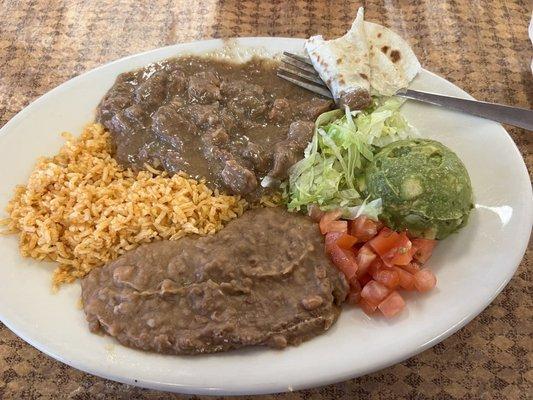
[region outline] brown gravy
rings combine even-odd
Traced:
[[[119,76],[98,107],[96,118],[110,130],[117,161],[136,170],[145,169],[145,163],[173,174],[181,170],[197,178],[205,177],[211,186],[229,193],[253,197],[263,193],[260,183],[264,175],[283,180],[290,166],[300,159],[313,133],[313,122],[319,114],[330,109],[333,103],[276,77],[277,61],[255,58],[248,62],[240,64],[210,58],[190,57],[169,59]]]

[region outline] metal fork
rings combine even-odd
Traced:
[[[398,96],[447,108],[518,127],[528,130],[533,131],[533,110],[509,106],[500,104],[464,99],[415,90],[407,89],[397,93]],[[322,96],[333,99],[331,92],[315,70],[311,61],[309,58],[286,52],[284,51],[281,65],[278,69],[277,74],[279,77]]]

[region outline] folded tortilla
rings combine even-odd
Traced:
[[[378,24],[364,21],[364,10],[361,6],[358,11],[357,16],[350,30],[342,37],[327,41],[320,35],[309,38],[306,42],[305,47],[314,66],[322,79],[328,86],[337,102],[341,106],[345,104],[355,109],[363,108],[369,105],[371,101],[370,94],[389,96],[393,95],[399,90],[405,88],[418,73],[421,68],[419,61],[407,42],[394,32]]]

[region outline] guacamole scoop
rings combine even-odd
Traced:
[[[383,203],[383,213],[379,216],[391,229],[398,230],[407,229],[413,236],[431,239],[443,239],[466,224],[473,205],[473,197],[470,179],[465,166],[454,152],[439,142],[427,139],[413,139],[396,141],[382,148],[375,156],[366,171],[366,188],[369,196],[373,199],[381,198]]]

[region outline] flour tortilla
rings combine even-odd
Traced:
[[[390,96],[395,94],[399,90],[407,87],[421,69],[419,61],[407,42],[394,32],[389,29],[377,24],[370,22],[365,22],[366,37],[369,44],[370,76],[370,85],[375,92],[380,95]]]
[[[399,90],[405,88],[421,69],[420,63],[407,42],[394,32],[378,24],[364,21],[364,10],[361,6],[358,11],[357,16],[350,30],[342,37],[327,41],[320,35],[309,38],[306,42],[305,47],[314,66],[322,79],[330,89],[336,101],[342,105],[343,101],[347,94],[356,93],[360,101],[354,103],[361,108],[368,106],[364,102],[370,102],[370,94],[389,96],[393,95]]]
[[[359,38],[366,38],[363,11],[361,7],[351,28],[345,35],[339,38],[327,41],[320,35],[309,38],[306,42],[305,46],[309,56],[317,72],[329,88],[337,102],[347,94],[355,91],[365,97],[359,104],[362,109],[370,99],[369,93],[370,89],[370,63],[368,42]]]

